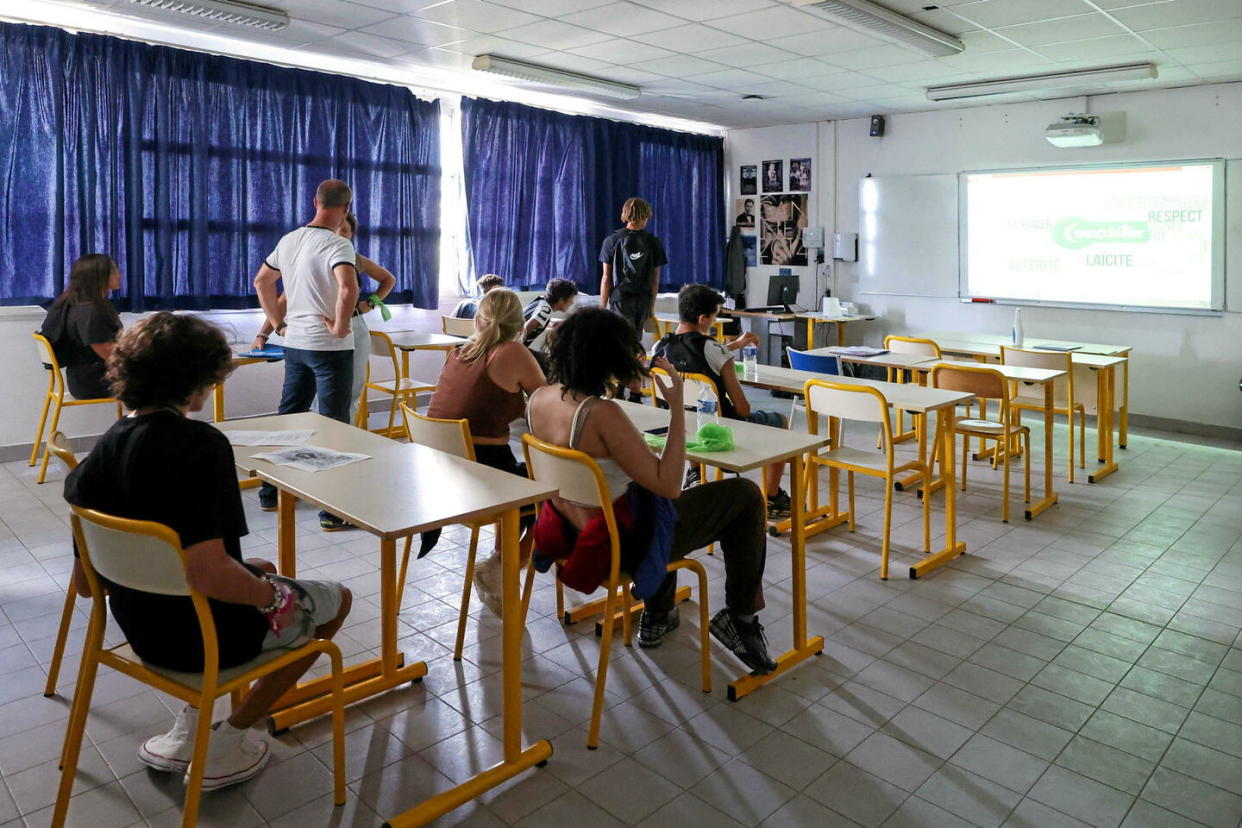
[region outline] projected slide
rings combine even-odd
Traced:
[[[1222,194],[1218,192],[1222,176],[1217,162],[1187,164],[963,174],[963,297],[971,297],[1162,308],[1210,309],[1219,306],[1223,267],[1218,239]]]

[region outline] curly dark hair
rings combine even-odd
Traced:
[[[630,322],[617,314],[599,307],[583,307],[570,314],[552,331],[548,351],[548,378],[550,383],[561,383],[566,390],[594,396],[605,396],[614,389],[646,376],[647,371],[640,358],[643,350],[638,334]]]
[[[554,305],[563,300],[576,296],[579,292],[577,286],[572,282],[566,279],[560,278],[554,278],[547,283],[545,294],[546,299],[550,304]]]
[[[681,321],[690,324],[697,325],[701,316],[709,316],[719,310],[724,300],[721,294],[706,285],[700,284],[687,284],[681,288],[678,294],[678,313]]]
[[[158,312],[125,329],[118,339],[113,352],[107,361],[107,377],[115,395],[131,410],[156,406],[183,406],[197,390],[221,381],[231,374],[233,354],[223,333],[216,327],[195,316]]]

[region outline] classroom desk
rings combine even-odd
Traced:
[[[941,476],[933,485],[933,489],[943,488],[945,492],[945,510],[946,542],[944,547],[910,568],[909,577],[914,579],[965,552],[966,544],[956,540],[956,495],[953,464],[954,448],[950,426],[956,405],[973,400],[973,394],[929,388],[912,383],[900,384],[883,381],[821,374],[814,372],[760,365],[756,377],[738,378],[745,384],[772,390],[781,390],[803,395],[807,381],[820,380],[872,387],[881,391],[892,408],[903,409],[924,418],[933,411],[937,420],[934,438],[950,461],[941,463]],[[848,521],[849,515],[838,510],[835,487],[829,506],[823,507],[812,501],[812,511],[807,515],[815,521],[807,527],[807,534],[815,534]],[[921,429],[920,458],[926,462],[928,454],[925,440],[928,428]],[[818,494],[818,477],[813,475],[809,487],[813,498]]]
[[[653,314],[655,320],[657,339],[661,338],[665,335],[672,332],[681,322],[680,316],[675,313],[658,312]],[[720,315],[713,326],[712,333],[716,340],[723,344],[725,340],[724,333],[724,325],[732,319],[728,316]]]
[[[729,421],[727,425],[734,431],[735,449],[728,452],[685,452],[688,461],[739,473],[759,469],[774,462],[788,462],[790,467],[792,523],[791,542],[793,615],[793,648],[777,657],[778,669],[767,675],[745,674],[729,684],[728,699],[735,701],[790,670],[794,666],[823,651],[824,641],[822,636],[807,637],[805,527],[802,513],[805,498],[802,488],[806,465],[805,455],[827,444],[827,436],[802,433],[741,421]],[[617,402],[636,427],[643,430],[668,426],[671,415],[669,410],[617,400]],[[695,423],[688,412],[686,427],[687,439],[693,438]]]
[[[388,820],[389,826],[421,826],[525,770],[548,759],[552,745],[544,739],[523,750],[521,740],[521,651],[522,624],[519,588],[518,509],[547,499],[555,492],[546,486],[415,444],[400,443],[310,412],[234,421],[227,425],[246,430],[314,429],[313,445],[368,454],[370,459],[322,472],[306,472],[252,458],[264,447],[234,446],[235,465],[277,486],[279,517],[278,554],[280,573],[293,577],[296,573],[294,506],[299,498],[338,515],[380,539],[380,658],[347,668],[345,698],[347,705],[426,675],[426,663],[405,664],[397,644],[396,540],[424,531],[491,516],[502,515],[503,608],[502,645],[503,662],[504,760],[481,774]],[[275,731],[325,713],[329,705],[323,679],[304,682],[279,701],[285,705],[270,717]]]
[[[213,422],[219,423],[225,420],[224,383],[220,382],[213,386]],[[232,360],[233,369],[252,364],[282,361],[283,357],[256,357],[240,354],[235,354]]]
[[[837,346],[845,346],[845,330],[848,323],[874,320],[878,317],[871,315],[854,315],[850,316],[838,315],[829,316],[819,312],[801,312],[796,314],[796,318],[806,320],[807,332],[807,348],[814,347],[814,329],[816,324],[835,324],[837,329]]]
[[[871,356],[864,356],[841,353],[838,346],[825,347],[812,349],[806,352],[808,355],[821,356],[837,356],[841,361],[902,370],[908,370],[923,364],[936,361],[934,357],[924,355],[888,352]]]
[[[390,338],[394,346],[402,352],[402,377],[410,379],[409,361],[411,352],[419,350],[434,350],[447,351],[465,342],[466,338],[438,333],[432,333],[407,330],[400,331],[384,331]]]
[[[1114,409],[1118,415],[1118,447],[1125,450],[1128,440],[1129,364],[1128,359],[1134,346],[1081,342],[1028,337],[1024,346],[1033,350],[1039,350],[1044,346],[1054,346],[1058,348],[1076,348],[1071,353],[1075,363],[1081,362],[1079,357],[1086,355],[1125,357],[1127,361],[1122,367],[1122,389],[1119,406]],[[975,356],[992,356],[991,351],[979,348],[980,344],[996,346],[995,355],[999,356],[999,346],[1011,344],[1011,339],[1003,335],[949,331],[931,331],[917,336],[934,340],[945,350]],[[1101,452],[1100,463],[1106,463],[1104,452]],[[951,343],[954,347],[949,347],[946,343]]]

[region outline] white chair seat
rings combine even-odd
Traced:
[[[819,455],[823,460],[861,468],[865,468],[883,472],[888,468],[885,455],[881,453],[845,447],[827,450]]]
[[[124,643],[108,650],[111,654],[157,673],[169,680],[201,692],[203,674],[170,670],[145,662],[136,654],[128,643]],[[224,685],[247,672],[286,654],[290,650],[278,649],[263,652],[255,658],[235,667],[218,671],[218,685]]]
[[[973,432],[995,433],[999,434],[1004,432],[1005,428],[1005,424],[998,422],[984,419],[974,418],[962,417],[955,419],[953,427],[958,430],[969,430]]]
[[[418,380],[406,378],[401,378],[400,383],[399,390],[404,391],[410,390],[416,388],[422,388],[431,389],[435,387],[434,383],[426,382]],[[397,390],[397,380],[382,380],[384,381],[371,382],[370,386],[390,392]]]

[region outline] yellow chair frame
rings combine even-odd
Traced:
[[[367,392],[373,390],[391,396],[391,401],[388,424],[386,429],[375,431],[389,437],[396,437],[395,429],[398,405],[406,401],[416,401],[418,393],[434,392],[435,385],[415,381],[405,377],[395,348],[390,337],[384,331],[370,330],[371,357],[383,359],[385,356],[391,361],[393,380],[371,381],[370,358],[367,365],[367,375],[354,425],[367,430],[369,423],[369,409],[367,399]]]
[[[103,664],[206,712],[211,710],[217,697],[233,694],[234,700],[252,682],[311,654],[326,653],[331,662],[334,799],[336,806],[345,803],[344,728],[342,661],[338,647],[329,640],[313,639],[295,650],[268,652],[246,664],[223,671],[219,670],[217,633],[207,598],[184,581],[187,559],[176,531],[159,523],[121,518],[71,505],[71,522],[80,560],[90,588],[93,604],[62,757],[62,774],[51,824],[64,825],[98,666]],[[127,644],[104,648],[107,607],[102,577],[137,588],[157,586],[162,594],[190,596],[198,619],[203,640],[205,668],[201,674],[180,673],[151,667],[143,663]],[[183,810],[182,825],[188,828],[196,824],[212,720],[210,715],[199,715]],[[92,561],[90,536],[97,540],[120,534],[128,536],[127,542],[147,553],[143,560],[143,584],[134,584],[132,573],[114,565],[109,555]]]
[[[926,355],[941,360],[942,354],[939,344],[931,339],[893,335],[887,335],[884,340],[884,348],[894,353],[921,355]],[[919,432],[923,418],[912,417],[914,424],[913,429],[909,431],[904,430],[904,411],[899,409],[897,413],[897,428],[894,437],[895,442],[902,442],[916,436],[922,443],[922,437]],[[906,371],[888,366],[886,379],[891,382],[906,383]],[[912,371],[920,385],[926,383],[925,374]]]
[[[1064,387],[1066,392],[1063,401],[1065,405],[1059,408],[1055,404],[1056,387],[1061,384],[1061,380],[1054,380],[1054,402],[1053,413],[1066,415],[1068,427],[1068,482],[1075,483],[1075,449],[1073,433],[1075,413],[1079,419],[1079,435],[1078,468],[1085,468],[1085,435],[1086,413],[1085,406],[1076,400],[1072,355],[1068,353],[1037,351],[1001,346],[1001,364],[1012,364],[1043,368],[1052,368],[1065,371]],[[1026,401],[1016,395],[1009,403],[1016,419],[1020,421],[1021,411],[1045,411],[1041,400],[1038,404],[1028,397]],[[1011,355],[1021,355],[1018,362],[1010,362]]]
[[[815,379],[806,381],[804,393],[809,433],[818,434],[819,417],[828,417],[830,442],[828,450],[810,454],[811,504],[810,515],[819,512],[817,465],[830,468],[831,513],[840,523],[837,505],[840,470],[847,473],[847,514],[849,532],[856,532],[854,474],[884,478],[885,499],[881,549],[880,578],[887,581],[889,560],[893,493],[898,473],[913,471],[919,473],[923,484],[922,510],[924,554],[930,551],[930,529],[931,471],[933,464],[917,459],[898,464],[895,457],[893,434],[887,398],[877,388]],[[856,420],[879,423],[884,462],[880,466],[866,458],[878,455],[844,446],[844,420]],[[836,405],[826,398],[836,397]],[[858,395],[856,399],[840,395]],[[831,403],[831,411],[822,403]]]
[[[1014,392],[1009,380],[997,370],[983,366],[939,364],[933,367],[931,373],[932,387],[973,393],[979,401],[982,411],[987,399],[998,399],[1000,408],[997,421],[967,417],[954,417],[950,426],[954,435],[963,434],[961,489],[967,489],[968,447],[970,436],[997,441],[993,457],[999,454],[1003,468],[1002,509],[1002,521],[1007,523],[1009,519],[1010,465],[1014,439],[1021,436],[1024,471],[1024,503],[1030,503],[1030,432],[1028,427],[1014,422],[1010,406],[1010,398]],[[953,457],[943,457],[941,462],[952,463]]]
[[[50,342],[38,332],[32,334],[41,360],[49,374],[49,384],[45,393],[37,431],[28,465],[32,467],[36,465],[39,449],[43,442],[49,409],[53,410],[50,426],[47,430],[48,435],[57,433],[62,409],[69,407],[108,404],[116,406],[118,420],[123,414],[120,400],[112,397],[84,399],[65,399],[66,385],[60,366]],[[45,445],[37,481],[40,484],[44,483],[51,453]]]
[[[67,591],[44,691],[44,697],[53,697],[56,693],[56,687],[69,631],[72,621],[77,595],[71,574]],[[71,472],[78,464],[77,457],[68,444],[68,439],[62,432],[56,431],[49,437],[47,447]]]
[[[612,495],[598,463],[584,452],[547,443],[529,434],[523,434],[523,448],[529,477],[535,481],[545,476],[558,486],[562,496],[568,495],[575,501],[600,508],[609,532],[611,552],[608,578],[603,584],[606,594],[601,641],[587,745],[590,750],[598,747],[601,715],[615,619],[619,609],[622,617],[624,642],[628,647],[632,641],[631,580],[620,568],[620,537],[612,504]],[[704,693],[711,693],[711,675],[707,575],[702,563],[688,558],[668,563],[668,572],[687,569],[697,574],[699,584],[701,686]]]

